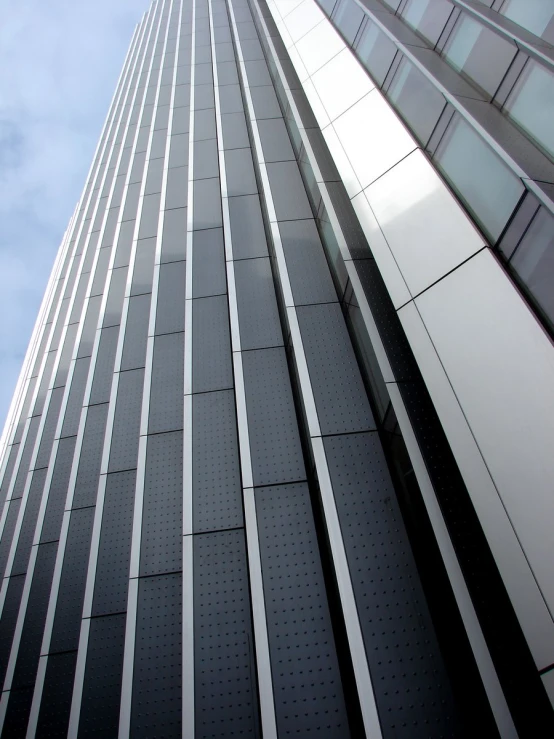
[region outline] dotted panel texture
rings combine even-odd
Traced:
[[[107,476],[95,584],[92,612],[94,616],[124,612],[127,607],[127,597],[136,475],[136,470],[108,474]]]
[[[147,447],[143,510],[140,572],[141,576],[182,570],[182,489],[183,467],[183,431],[149,436]]]
[[[82,446],[79,461],[72,507],[77,508],[94,505],[96,501],[102,455],[108,410],[108,404],[89,407],[86,419]]]
[[[51,739],[65,736],[68,728],[77,653],[77,651],[61,654],[51,655],[48,659],[36,734],[37,739]]]
[[[121,371],[145,367],[145,362],[151,297],[150,293],[130,298],[127,319],[121,364]]]
[[[157,433],[183,429],[184,361],[184,332],[159,336],[155,337],[154,346],[150,398],[148,428],[149,433]]]
[[[195,532],[208,531],[243,526],[242,495],[234,395],[232,390],[193,395],[193,524]]]
[[[34,471],[29,491],[27,502],[20,532],[15,556],[11,572],[12,575],[22,574],[26,572],[37,521],[38,513],[40,505],[47,472],[45,469]]]
[[[333,487],[378,708],[385,738],[423,739],[429,737],[457,737],[462,735],[447,676],[413,558],[378,435],[374,433],[348,435],[325,439],[324,443]]]
[[[117,737],[118,731],[121,692],[125,630],[125,614],[91,619],[79,728],[79,737]]]
[[[21,641],[18,652],[13,681],[12,688],[32,687],[35,681],[44,629],[57,550],[57,541],[39,546],[37,556],[22,633]]]
[[[41,542],[55,541],[59,538],[64,508],[66,500],[76,441],[76,437],[69,437],[59,442],[47,503],[45,514],[40,537]]]
[[[255,661],[251,619],[244,529],[194,536],[194,543],[195,704],[196,734],[197,739],[225,739],[230,736],[259,737],[259,721],[255,675]]]
[[[84,394],[90,365],[90,357],[84,357],[76,361],[68,400],[63,420],[61,437],[66,437],[73,436],[77,434],[83,403]]]
[[[11,498],[16,499],[22,496],[28,473],[30,461],[33,451],[41,418],[35,415],[30,422],[28,432],[20,462]]]
[[[159,275],[158,297],[155,332],[157,334],[180,332],[184,331],[185,297],[185,261],[161,265]]]
[[[52,392],[44,426],[42,432],[37,457],[33,468],[38,469],[43,468],[48,466],[61,406],[64,392],[64,388],[55,388]]]
[[[110,393],[118,339],[119,333],[119,326],[116,326],[108,328],[102,329],[90,398],[90,405],[109,402],[110,397]]]
[[[110,472],[136,468],[137,463],[140,426],[141,407],[144,377],[144,369],[138,369],[120,373],[112,437],[108,470]]]
[[[21,498],[8,503],[8,510],[2,535],[0,542],[0,576],[3,577],[5,570],[12,542],[12,540],[21,504]]]
[[[322,434],[331,434],[374,429],[375,424],[361,376],[340,307],[337,303],[321,305],[305,306],[296,309],[299,323]]]
[[[8,490],[19,449],[19,444],[13,444],[10,449],[8,460],[4,474],[2,485],[0,489],[0,505],[4,503]]]
[[[241,349],[246,350],[282,345],[283,341],[279,316],[275,294],[270,262],[269,258],[261,258],[238,261],[234,265],[240,331]]]
[[[82,611],[94,514],[94,508],[75,510],[71,514],[54,621],[50,649],[51,653],[66,651],[77,649]]]
[[[328,739],[347,739],[350,734],[342,685],[308,488],[307,483],[256,489],[255,494],[264,590],[277,721],[279,736],[316,736]]]
[[[226,293],[225,259],[222,229],[207,229],[193,233],[193,266],[192,270],[193,280],[193,298],[212,296]]]
[[[134,739],[150,739],[154,737],[168,739],[181,739],[181,721],[182,703],[181,692],[182,656],[182,574],[175,574],[146,578],[139,580],[139,590],[132,699],[131,726],[130,736]]]
[[[192,362],[193,366],[193,393],[206,392],[233,387],[233,378],[229,321],[227,297],[223,295],[214,297],[194,299],[192,310],[193,334]]]
[[[20,690],[12,690],[9,695],[6,717],[4,722],[3,735],[12,739],[25,739],[26,735],[28,720],[30,712],[33,694],[33,688],[28,687]]]
[[[242,356],[243,364],[250,443],[254,481],[254,485],[265,485],[305,479],[305,471],[285,352],[283,347],[263,350],[244,352]]]
[[[9,579],[5,600],[0,621],[0,685],[3,685],[8,663],[21,600],[25,577],[22,575]]]

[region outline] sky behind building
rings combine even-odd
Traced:
[[[0,429],[4,423],[10,401],[57,249],[81,191],[133,30],[149,4],[144,0],[80,0],[76,3],[65,0],[19,2],[6,0],[0,11],[0,191]]]

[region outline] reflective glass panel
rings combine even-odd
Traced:
[[[378,85],[382,85],[396,53],[398,49],[393,42],[373,23],[368,21],[355,49],[357,55]]]
[[[506,104],[506,108],[511,118],[543,147],[550,156],[554,158],[554,74],[530,59],[527,63]]]
[[[402,17],[407,24],[431,43],[436,44],[448,20],[453,8],[452,3],[447,0],[408,0],[402,12]]]
[[[514,22],[536,35],[543,38],[551,43],[554,43],[554,7],[552,3],[547,0],[506,0],[501,9],[501,13]]]

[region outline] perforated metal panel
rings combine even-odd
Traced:
[[[30,486],[28,497],[19,537],[11,574],[16,575],[25,573],[27,569],[30,552],[35,530],[40,505],[47,472],[47,469],[42,469],[34,472]]]
[[[195,532],[208,531],[243,526],[242,497],[234,395],[232,390],[217,392],[198,394],[193,396],[193,523]]]
[[[337,303],[330,304],[298,307],[297,313],[322,433],[328,434],[367,430],[376,428],[361,376],[340,307]]]
[[[108,403],[89,407],[85,424],[83,440],[79,461],[72,507],[77,508],[94,505],[96,501],[102,453],[108,410]]]
[[[121,363],[121,371],[145,367],[146,350],[151,297],[150,293],[130,298]]]
[[[148,438],[144,492],[140,569],[140,575],[150,575],[181,570],[182,564],[182,488],[183,466],[183,432],[180,431],[153,435]]]
[[[308,220],[290,221],[280,223],[279,228],[295,305],[335,302],[337,297],[317,228],[313,219]]]
[[[323,736],[330,739],[346,739],[350,734],[336,650],[307,483],[256,489],[255,495],[271,661],[278,731],[280,736]]]
[[[3,685],[9,658],[18,615],[25,578],[22,574],[9,579],[2,615],[0,619],[0,684]]]
[[[104,315],[102,326],[105,327],[119,325],[121,321],[121,317],[125,288],[127,277],[128,267],[122,267],[113,270]]]
[[[135,225],[135,220],[130,220],[121,224],[121,226],[116,249],[116,253],[113,267],[116,272],[118,268],[124,267],[129,264],[130,255]]]
[[[155,337],[154,348],[149,413],[148,433],[156,433],[177,430],[183,428],[183,403],[184,383],[183,374],[184,352],[184,333],[175,333]]]
[[[195,701],[196,735],[199,739],[216,738],[225,739],[231,736],[259,737],[260,733],[255,676],[255,661],[250,608],[250,603],[244,529],[194,536]]]
[[[51,376],[54,363],[56,356],[56,351],[50,351],[46,356],[43,372],[36,398],[32,413],[28,415],[36,416],[41,414],[43,409],[47,391],[47,389],[53,385]]]
[[[60,654],[50,655],[48,659],[36,734],[37,739],[50,739],[65,736],[68,728],[72,693],[76,662],[77,651]]]
[[[122,681],[123,655],[125,631],[125,614],[91,619],[79,728],[79,737],[116,737],[118,732],[120,702]]]
[[[40,542],[56,541],[59,537],[73,459],[76,441],[76,437],[70,437],[60,440],[53,472],[41,534]]]
[[[90,405],[104,403],[109,401],[116,352],[119,332],[119,326],[114,326],[106,329],[102,329],[95,369],[90,399]]]
[[[98,322],[98,318],[99,314],[102,297],[98,295],[89,300],[81,337],[79,345],[77,357],[86,357],[91,355]]]
[[[72,511],[65,551],[50,647],[50,653],[67,651],[78,648],[78,643],[87,570],[94,513],[93,507]]]
[[[22,633],[22,637],[17,658],[12,686],[14,689],[33,686],[35,680],[44,628],[57,549],[57,541],[39,546]]]
[[[71,361],[71,357],[74,351],[76,335],[79,327],[77,323],[68,326],[62,349],[60,356],[58,367],[53,385],[55,387],[60,387],[65,385]]]
[[[283,348],[243,352],[243,362],[250,443],[254,480],[255,485],[260,485],[301,480],[305,478],[305,471],[285,352]]]
[[[223,229],[207,229],[194,232],[193,237],[193,257],[192,280],[193,298],[212,296],[226,293],[225,255],[223,241]]]
[[[186,255],[186,242],[187,212],[187,208],[177,208],[177,209],[165,211],[161,252],[161,262],[166,263],[184,260]]]
[[[8,491],[17,456],[19,452],[19,443],[12,445],[10,449],[0,492],[0,503],[3,505]]]
[[[324,442],[356,600],[378,707],[385,737],[394,737],[463,736],[448,680],[384,456],[378,435],[373,434],[354,434],[326,438]]]
[[[153,274],[156,244],[156,238],[143,238],[137,242],[137,246],[131,288],[131,295],[139,295],[151,292],[152,288]]]
[[[141,738],[162,737],[180,739],[182,702],[181,695],[182,651],[182,577],[180,573],[163,576],[143,578],[139,581],[139,590],[132,700],[131,727],[131,737]]]
[[[180,332],[184,331],[185,289],[185,261],[161,265],[159,276],[158,301],[157,307],[155,333],[159,334]]]
[[[12,690],[9,694],[9,698],[4,725],[3,733],[6,737],[10,737],[14,739],[25,739],[29,714],[31,706],[33,694],[33,689],[29,687],[18,690]]]
[[[38,428],[41,420],[39,416],[34,416],[30,422],[25,443],[21,457],[17,474],[11,498],[16,499],[22,496],[29,468],[30,461],[33,451],[38,431]]]
[[[107,474],[102,524],[99,547],[92,612],[94,616],[124,612],[127,607],[127,597],[136,475],[136,470]]]
[[[15,527],[21,503],[21,498],[8,503],[8,510],[0,544],[0,576],[3,577],[11,545]]]
[[[138,369],[120,373],[116,404],[108,471],[113,472],[136,468],[137,462],[141,407],[144,377],[144,369]]]
[[[90,364],[90,357],[84,357],[76,361],[68,400],[62,426],[61,437],[66,437],[76,435],[78,431],[79,422],[82,409],[84,395]]]
[[[192,353],[193,392],[204,392],[229,388],[233,386],[233,379],[229,319],[227,297],[223,295],[214,297],[194,299],[193,304],[192,318],[193,322]]]
[[[34,469],[39,469],[48,466],[57,424],[59,419],[59,415],[64,392],[64,388],[55,388],[52,392],[44,426],[41,434],[39,448],[36,460],[35,459]]]
[[[92,296],[103,294],[111,252],[111,247],[101,248],[99,253],[91,289],[91,294]]]
[[[269,257],[237,261],[234,266],[240,330],[241,348],[245,350],[262,348],[282,345],[283,341]]]

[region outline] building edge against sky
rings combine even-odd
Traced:
[[[3,736],[320,736],[324,737],[539,736],[554,728],[554,591],[552,522],[554,509],[553,199],[554,173],[550,100],[554,99],[554,9],[549,4],[452,0],[157,0],[135,31],[85,188],[59,251],[3,434],[0,505],[0,723]]]

